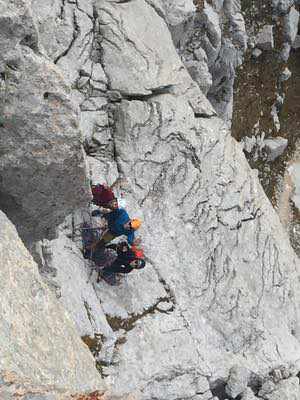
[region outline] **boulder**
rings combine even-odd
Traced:
[[[267,156],[269,161],[273,161],[281,155],[282,155],[285,150],[286,149],[288,144],[288,140],[285,138],[280,137],[276,137],[276,138],[269,139],[265,139],[264,142],[264,149],[267,153]]]
[[[255,58],[257,58],[262,54],[262,50],[261,50],[257,48],[255,48],[252,52],[252,56]]]
[[[264,384],[258,394],[260,398],[261,397],[266,400],[298,400],[300,395],[299,380],[297,377],[292,377],[281,381],[277,384]]]
[[[257,398],[254,394],[252,390],[248,387],[247,387],[245,391],[241,394],[241,400],[257,400]]]
[[[191,76],[205,95],[207,94],[212,84],[212,78],[210,73],[206,62],[204,61],[202,62],[194,60],[189,61],[185,62],[185,65]]]
[[[246,390],[250,373],[249,372],[246,368],[239,366],[233,366],[230,370],[229,374],[229,378],[226,385],[226,393],[231,397],[234,399],[239,395],[243,393]]]
[[[291,78],[292,73],[286,66],[285,68],[281,73],[279,77],[279,80],[282,82],[286,81]]]
[[[284,30],[285,40],[289,42],[291,44],[293,44],[296,38],[298,32],[299,14],[299,13],[294,6],[290,8],[289,12],[284,18]]]
[[[275,13],[276,13],[280,15],[286,15],[290,9],[293,4],[294,4],[294,0],[272,0],[273,10],[274,8]]]
[[[273,27],[272,25],[266,25],[262,27],[262,28],[259,32],[256,37],[256,45],[259,49],[267,51],[272,50],[274,47]]]

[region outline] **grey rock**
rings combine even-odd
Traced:
[[[289,174],[291,177],[294,188],[294,193],[292,197],[292,199],[297,209],[300,210],[300,164],[296,161],[294,161],[289,167],[288,172],[289,170]]]
[[[192,0],[183,1],[181,0],[176,0],[174,1],[168,0],[163,1],[165,13],[165,18],[173,38],[174,43],[176,48],[182,48],[188,39],[190,31],[192,27],[196,8]]]
[[[177,0],[173,1],[169,0],[165,0],[164,2],[164,6],[166,15],[166,17],[168,24],[172,26],[176,26],[181,24],[185,21],[195,12],[196,8],[192,0],[182,1],[184,0]]]
[[[280,58],[281,58],[283,62],[287,62],[288,61],[291,49],[291,44],[290,44],[287,42],[285,42],[282,47],[282,49],[280,53]]]
[[[244,149],[247,153],[251,153],[256,145],[257,143],[255,135],[250,137],[246,136],[242,138],[242,142],[241,140],[243,151]]]
[[[60,294],[61,292],[60,302],[69,313],[75,323],[79,336],[83,338],[87,341],[98,342],[95,346],[102,350],[97,355],[97,359],[107,363],[111,361],[113,353],[116,337],[112,330],[108,324],[93,287],[93,283],[95,282],[96,276],[92,276],[92,266],[82,258],[82,254],[72,241],[63,235],[61,235],[50,243],[53,255],[50,266],[58,271],[54,281],[60,286]]]
[[[184,374],[174,378],[170,381],[168,379],[164,380],[160,380],[159,382],[155,382],[147,388],[145,389],[144,394],[146,398],[160,398],[163,392],[164,399],[169,400],[174,400],[180,398],[184,398],[188,397],[193,398],[195,397],[191,397],[195,394],[195,389],[193,376],[189,374]],[[203,396],[202,395],[201,400],[202,400]]]
[[[206,377],[201,376],[197,378],[197,392],[201,394],[205,393],[211,390],[210,389],[210,388],[208,380]]]
[[[208,61],[207,55],[206,54],[204,50],[200,47],[194,50],[194,55],[196,59],[197,60],[201,62],[203,62],[207,63]]]
[[[287,14],[291,6],[293,5],[294,1],[295,0],[272,0],[272,4],[274,8],[274,11],[280,15],[284,15]]]
[[[289,78],[290,80],[290,78],[292,74],[290,70],[286,67],[281,73],[279,78],[281,82],[282,81],[283,83],[283,81],[287,81]]]
[[[105,182],[110,185],[116,181],[119,175],[118,174],[116,163],[109,158],[109,157],[101,159],[100,160],[94,157],[88,157],[88,160],[90,172],[90,178],[93,183],[101,183]]]
[[[212,84],[212,78],[210,73],[206,62],[201,62],[192,60],[190,61],[185,62],[185,65],[190,74],[193,79],[198,85],[204,94],[207,94]]]
[[[38,54],[34,45],[26,45],[23,40],[37,36],[28,3],[20,0],[17,7],[13,1],[3,6],[1,28],[2,34],[0,44],[1,53],[0,62],[3,93],[0,110],[2,120],[0,140],[0,174],[1,178],[0,191],[0,205],[16,225],[21,235],[27,242],[54,235],[54,230],[66,214],[89,199],[89,193],[85,178],[86,172],[78,125],[78,109],[70,97],[70,90],[58,68],[51,62]],[[9,30],[4,30],[8,20],[10,26]]]
[[[256,397],[251,389],[252,388],[247,387],[245,391],[243,392],[241,396],[241,400],[257,400],[257,397]]]
[[[284,18],[284,29],[285,39],[291,44],[293,44],[296,38],[298,30],[299,17],[299,13],[294,6],[290,8],[289,12]]]
[[[122,171],[130,180],[130,187],[135,187],[135,193],[125,192],[129,213],[138,210],[148,228],[141,231],[147,256],[167,291],[175,301],[174,311],[167,315],[156,312],[142,316],[138,314],[138,318],[127,333],[126,340],[116,356],[118,367],[108,367],[109,381],[118,380],[118,396],[131,387],[143,388],[140,382],[147,382],[147,391],[156,390],[157,382],[173,381],[175,369],[178,375],[194,374],[193,365],[199,365],[203,375],[216,375],[216,364],[219,376],[226,376],[233,363],[259,370],[266,364],[257,357],[259,351],[268,352],[276,361],[279,355],[268,339],[276,340],[288,358],[296,358],[294,346],[298,346],[295,338],[287,329],[283,340],[274,315],[274,304],[271,312],[267,293],[264,302],[269,305],[258,309],[253,291],[259,290],[257,280],[266,257],[257,263],[257,254],[262,254],[264,240],[255,241],[256,224],[260,221],[260,232],[266,239],[271,233],[274,243],[287,251],[288,245],[280,223],[256,182],[257,176],[249,170],[239,148],[230,137],[226,128],[218,118],[196,118],[185,99],[168,94],[162,94],[146,101],[122,101],[116,112],[116,129],[114,134],[117,158]],[[216,288],[221,300],[218,306],[214,303],[215,289],[208,284],[204,295],[202,282],[206,282],[205,273],[211,266],[209,254],[215,249],[214,239],[220,244],[223,251],[214,256],[216,272],[226,281]],[[128,320],[127,312],[122,311],[124,292],[114,287],[109,296],[103,297],[102,287],[99,295],[104,308],[112,313],[114,308],[121,319]],[[165,327],[169,325],[175,339],[182,343],[177,334],[184,337],[186,351],[173,359],[173,353],[166,350],[171,343]],[[277,274],[279,285],[285,285],[286,279],[297,286],[297,281],[289,277],[290,262],[285,264],[280,252],[270,250],[270,260],[278,256],[286,269],[284,281]],[[229,264],[236,272],[234,283],[226,284],[227,272],[223,276],[224,248],[230,258]],[[237,231],[243,232],[239,237],[245,247],[242,256],[235,246]],[[244,295],[233,302],[230,291],[239,288]],[[189,362],[184,361],[179,368],[178,360],[189,355]],[[142,199],[142,209],[137,208],[136,198]],[[130,290],[130,295],[134,298],[138,285]],[[160,357],[152,368],[154,353]],[[194,298],[204,296],[203,303],[199,304]],[[270,302],[282,302],[276,294]],[[265,330],[266,322],[272,331],[272,335]],[[139,357],[134,353],[135,346],[139,346]],[[234,310],[243,309],[243,318]],[[160,209],[156,214],[152,212],[154,205]],[[224,190],[215,189],[218,181]],[[289,315],[287,310],[279,318],[285,318]],[[207,239],[207,233],[210,229],[214,233]],[[288,325],[295,317],[290,314]],[[207,307],[207,303],[214,304],[213,309]],[[257,245],[262,249],[258,253],[255,249]],[[196,211],[197,207],[204,208],[202,212]],[[222,317],[220,306],[227,317]],[[291,251],[289,257],[296,263]],[[256,208],[258,197],[260,210]],[[139,379],[132,380],[138,373]],[[201,159],[201,173],[198,168]],[[188,243],[183,239],[188,235]],[[183,318],[178,320],[178,312]],[[264,314],[264,324],[260,322]],[[186,334],[191,335],[191,343]],[[160,245],[162,236],[165,241]],[[253,326],[253,314],[256,322]],[[240,355],[246,351],[246,357]],[[269,280],[267,285],[274,285]],[[295,289],[293,296],[298,296]],[[159,366],[164,366],[163,373]],[[166,216],[162,222],[161,215]],[[180,225],[180,229],[173,228]]]
[[[208,55],[209,65],[213,63],[216,59],[219,52],[221,48],[221,42],[222,34],[220,26],[220,22],[218,13],[214,10],[212,6],[206,3],[205,2],[205,7],[203,11],[203,16],[205,23],[209,40],[203,43],[204,49]]]
[[[101,33],[104,39],[102,43],[103,53],[103,61],[104,69],[109,78],[111,90],[117,90],[123,94],[130,95],[150,95],[156,90],[160,90],[178,84],[178,73],[181,67],[181,64],[173,46],[168,43],[171,42],[171,36],[164,21],[158,16],[153,8],[143,1],[131,1],[120,7],[109,1],[97,1],[99,13],[101,20]],[[155,53],[151,50],[151,43],[156,43]],[[164,38],[164,40],[157,36],[159,31]],[[148,29],[149,23],[152,28]],[[126,74],[126,80],[123,78]]]
[[[210,390],[208,391],[203,394],[198,394],[192,397],[191,400],[213,400],[211,399],[215,398],[211,392]]]
[[[21,377],[28,379],[37,384],[48,384],[74,391],[100,388],[104,387],[99,374],[94,365],[94,361],[87,347],[82,343],[70,318],[40,278],[37,267],[30,255],[19,238],[15,229],[1,211],[0,216],[1,229],[0,234],[0,251],[2,263],[1,272],[1,302],[2,310],[0,319],[1,331],[1,345],[0,370],[14,371]]]
[[[273,161],[278,157],[283,154],[283,153],[287,147],[289,141],[285,138],[279,137],[275,137],[277,138],[267,139],[264,140],[265,150],[267,152],[269,161]]]
[[[273,27],[272,25],[271,25],[265,25],[259,32],[256,37],[256,46],[262,50],[272,50],[274,47]]]
[[[235,398],[239,395],[245,391],[248,383],[249,376],[249,372],[246,368],[239,366],[235,366],[230,369],[229,378],[226,385],[226,392],[230,397]]]
[[[292,46],[294,49],[298,49],[300,46],[300,35],[296,35],[295,39]]]
[[[255,58],[257,58],[262,54],[262,50],[261,50],[257,48],[255,48],[252,52],[252,56]]]
[[[57,275],[52,277],[61,287],[61,302],[75,321],[77,332],[91,337],[104,334],[107,339],[105,354],[95,355],[112,395],[126,397],[130,393],[140,400],[152,398],[207,400],[213,398],[207,379],[228,376],[232,365],[243,365],[250,370],[263,371],[281,363],[281,357],[296,362],[299,352],[299,298],[298,261],[293,253],[277,216],[262,191],[255,171],[251,171],[239,147],[231,137],[228,128],[216,115],[216,111],[199,87],[206,91],[207,81],[203,83],[199,71],[209,71],[213,81],[208,95],[220,115],[230,123],[233,98],[233,84],[237,67],[241,64],[248,41],[239,0],[206,2],[203,12],[195,13],[192,2],[163,2],[156,0],[111,1],[107,0],[54,2],[45,4],[32,0],[33,17],[25,28],[34,32],[31,50],[37,58],[45,60],[68,81],[71,87],[70,101],[81,113],[80,127],[83,131],[84,146],[89,155],[88,160],[91,180],[111,183],[119,176],[127,177],[124,196],[129,214],[144,220],[139,233],[142,237],[147,261],[146,268],[121,278],[119,286],[111,287],[102,281],[96,286],[94,274],[90,283],[86,283],[88,272],[79,250],[65,235],[72,235],[72,219],[75,226],[81,218],[76,211],[60,228],[59,238],[53,242],[43,242],[39,259],[45,271],[52,265]],[[265,141],[263,135],[255,139],[255,149],[261,150]],[[54,247],[49,254],[46,250],[49,243]],[[172,42],[177,45],[182,62]],[[193,76],[185,69],[189,65]]]
[[[271,111],[271,115],[273,120],[274,126],[277,132],[279,132],[280,128],[280,123],[279,114],[278,112],[282,104],[281,102],[281,98],[282,97],[278,96],[277,97],[275,104],[272,105]]]
[[[267,400],[298,400],[300,395],[299,380],[296,376],[288,379],[283,380],[276,385],[275,384],[271,385],[263,385],[262,389],[259,392],[259,396]]]

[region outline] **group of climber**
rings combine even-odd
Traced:
[[[99,207],[91,213],[93,217],[100,216],[106,221],[106,228],[99,238],[94,238],[90,243],[85,245],[84,252],[84,256],[92,260],[98,268],[98,282],[101,278],[111,285],[117,285],[116,274],[120,273],[125,274],[129,273],[136,269],[140,269],[145,267],[144,253],[140,246],[140,239],[135,239],[135,231],[141,226],[141,222],[138,218],[130,219],[125,209],[119,206],[118,200],[115,195],[112,188],[105,184],[91,185],[93,197],[92,203]],[[123,236],[127,238],[117,243],[111,244],[110,242],[119,236]]]

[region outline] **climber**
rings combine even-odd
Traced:
[[[105,266],[99,273],[97,282],[99,282],[100,277],[104,279],[108,283],[111,285],[116,285],[116,278],[115,273],[121,273],[126,274],[131,272],[135,269],[141,269],[145,267],[145,262],[143,258],[137,256],[137,252],[130,249],[126,242],[123,242],[116,245],[113,244],[106,247],[106,249],[112,249],[117,252],[117,256],[115,260],[109,266]],[[140,256],[144,256],[142,250],[140,250]]]
[[[108,243],[118,236],[125,235],[129,244],[131,245],[135,243],[135,232],[141,225],[141,221],[138,219],[130,219],[126,210],[121,208],[117,208],[109,213],[104,215],[104,217],[107,221],[108,228],[99,241],[94,242],[91,248],[94,250],[98,247],[99,248],[104,247]]]
[[[93,185],[91,186],[91,190],[93,195],[93,199],[92,202],[96,205],[110,210],[114,210],[118,208],[118,203],[117,199],[112,191],[113,185],[110,187],[106,184],[96,184],[98,185]],[[93,216],[100,214],[100,210],[97,210],[93,212]]]

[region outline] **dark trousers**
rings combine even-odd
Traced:
[[[110,265],[110,266],[105,268],[102,272],[103,274],[107,276],[117,273],[126,273],[124,274],[131,272],[133,268],[129,266],[124,266],[117,261],[119,260],[117,260]]]

